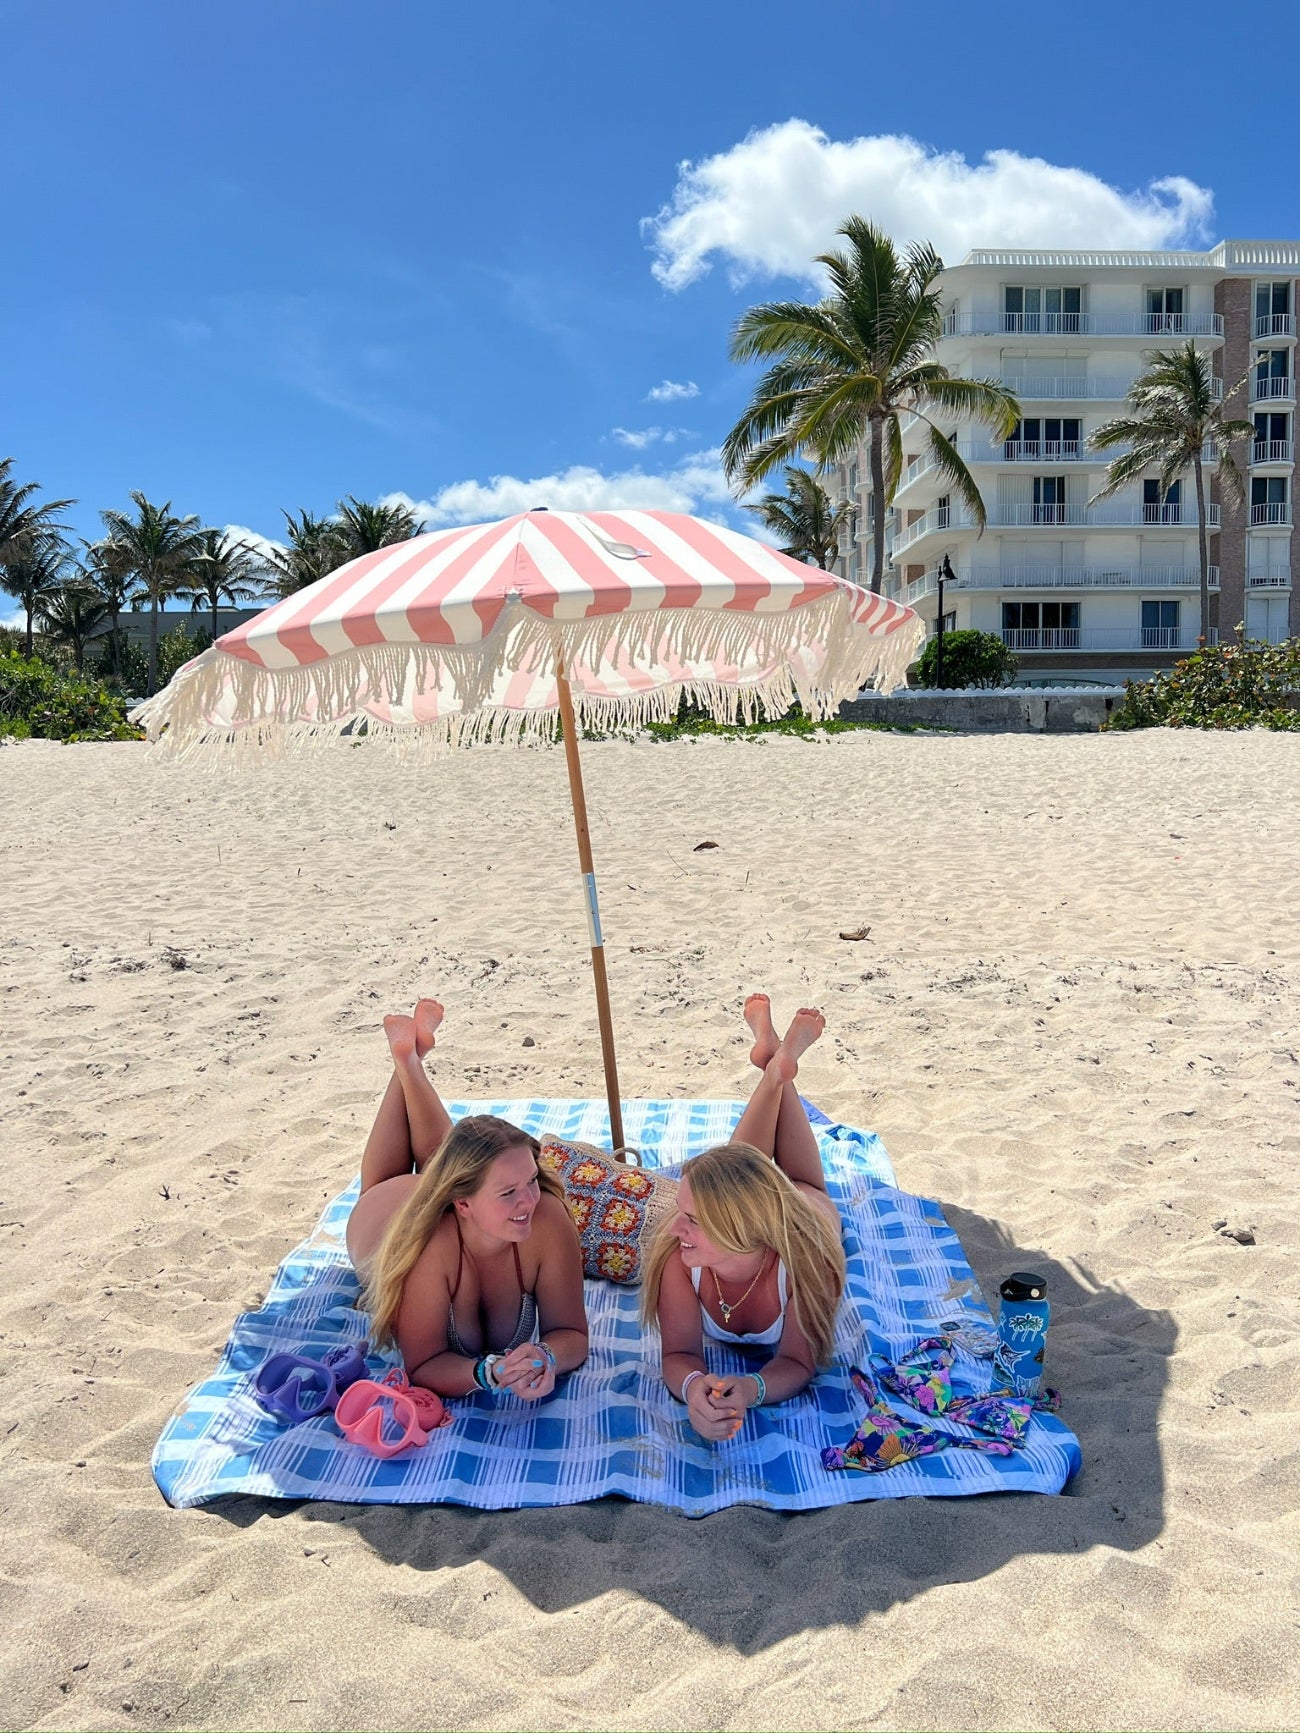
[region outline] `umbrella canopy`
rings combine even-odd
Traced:
[[[580,725],[630,726],[673,717],[683,695],[720,720],[784,714],[796,699],[814,719],[826,716],[867,684],[886,691],[901,683],[926,634],[917,614],[733,531],[686,515],[638,511],[580,514],[540,509],[495,523],[427,534],[357,559],[218,640],[132,715],[173,753],[232,746],[255,755],[338,734],[364,721],[368,732],[410,744],[551,737],[562,724],[583,884],[613,1145],[622,1145],[622,1125],[604,950],[578,748]]]
[[[900,684],[925,635],[912,610],[789,558],[743,534],[686,515],[639,511],[582,513],[539,510],[490,524],[434,532],[357,559],[221,638],[134,715],[173,751],[247,739],[256,750],[340,732],[365,719],[371,732],[439,743],[554,735],[559,703],[557,667],[566,672],[579,723],[631,726],[672,717],[683,694],[721,721],[787,712],[796,699],[818,719],[869,684],[886,691]]]

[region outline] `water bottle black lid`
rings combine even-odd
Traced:
[[[1002,1298],[1011,1301],[1037,1300],[1046,1296],[1047,1284],[1045,1278],[1032,1273],[1014,1272],[1002,1281],[999,1292]]]

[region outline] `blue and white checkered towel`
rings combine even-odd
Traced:
[[[812,1109],[830,1190],[843,1216],[849,1278],[837,1332],[835,1365],[798,1398],[752,1412],[740,1434],[721,1445],[700,1441],[658,1376],[656,1337],[644,1338],[637,1318],[638,1290],[598,1281],[586,1283],[591,1355],[550,1400],[534,1405],[500,1393],[453,1400],[453,1424],[436,1431],[426,1446],[383,1461],[344,1440],[329,1415],[293,1428],[266,1416],[250,1396],[251,1375],[270,1354],[285,1350],[317,1355],[342,1342],[364,1342],[368,1327],[344,1245],[344,1226],[358,1190],[356,1182],[327,1207],[311,1237],[284,1259],[263,1308],[238,1318],[217,1370],[192,1392],[162,1432],[152,1460],[155,1479],[169,1503],[186,1508],[231,1493],[355,1503],[457,1503],[488,1509],[560,1505],[618,1495],[699,1516],[739,1502],[796,1511],[869,1499],[1017,1491],[1059,1492],[1080,1465],[1078,1441],[1055,1417],[1035,1415],[1023,1448],[1007,1459],[970,1451],[942,1452],[876,1475],[827,1471],[820,1460],[825,1445],[847,1443],[862,1412],[847,1369],[877,1351],[894,1358],[953,1318],[988,1327],[992,1322],[960,1246],[936,1203],[898,1191],[883,1147],[876,1136],[833,1123]],[[641,1149],[646,1167],[669,1167],[728,1136],[742,1108],[734,1101],[624,1102],[626,1139]],[[608,1147],[608,1120],[603,1102],[513,1101],[448,1103],[453,1117],[491,1111],[538,1135],[546,1130]],[[957,1393],[987,1388],[988,1366],[962,1354],[952,1370]],[[710,1363],[739,1370],[748,1362],[710,1342]],[[393,1359],[373,1356],[372,1373]]]

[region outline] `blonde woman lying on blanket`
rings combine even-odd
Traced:
[[[684,1164],[676,1214],[662,1227],[648,1259],[642,1294],[642,1318],[661,1329],[663,1381],[685,1403],[692,1425],[702,1437],[722,1440],[738,1430],[749,1407],[784,1401],[802,1390],[830,1358],[835,1316],[846,1279],[837,1208],[827,1195],[819,1148],[795,1085],[799,1058],[824,1030],[824,1018],[817,1010],[801,1009],[778,1042],[767,996],[755,993],[746,1001],[744,1014],[755,1040],[750,1059],[763,1073],[730,1141]],[[756,1370],[739,1376],[709,1374],[703,1349],[707,1340],[756,1350]]]
[[[589,1352],[579,1239],[556,1182],[537,1166],[538,1143],[515,1126],[489,1115],[468,1117],[454,1126],[423,1065],[444,1014],[437,1001],[421,999],[412,1016],[389,1016],[383,1023],[395,1066],[363,1154],[360,1195],[347,1225],[347,1250],[363,1282],[376,1345],[397,1344],[410,1380],[447,1397],[501,1387],[528,1401],[549,1396],[558,1374],[580,1366]]]

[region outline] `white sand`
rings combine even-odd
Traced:
[[[379,1017],[429,989],[449,1006],[435,1072],[449,1094],[599,1095],[601,1078],[561,753],[476,753],[404,768],[367,743],[227,781],[152,761],[138,746],[19,746],[0,753],[3,848],[0,1239],[0,1721],[5,1727],[294,1728],[1290,1728],[1300,1723],[1297,1658],[1298,971],[1300,740],[1159,733],[1124,737],[845,737],[829,742],[597,744],[586,755],[625,1095],[730,1095],[749,1086],[738,1008],[748,988],[826,1007],[831,1033],[805,1064],[805,1091],[838,1116],[879,1130],[905,1187],[942,1198],[988,1291],[1009,1267],[1045,1269],[1056,1301],[1049,1369],[1084,1448],[1085,1469],[1067,1497],[895,1502],[793,1517],[743,1509],[699,1522],[620,1503],[507,1515],[231,1501],[203,1512],[170,1512],[148,1477],[153,1439],[187,1386],[211,1370],[235,1312],[258,1301],[275,1264],[351,1174],[386,1065]],[[1218,1219],[1255,1228],[1253,1247],[1214,1232]]]

